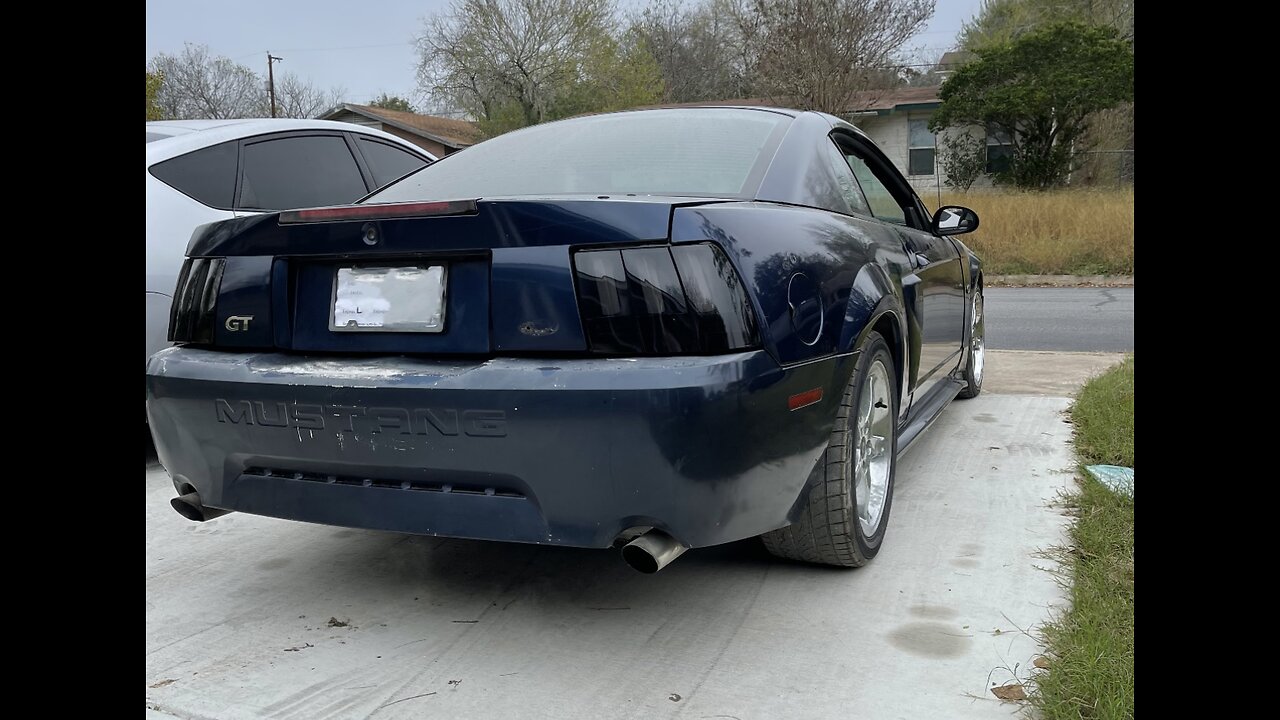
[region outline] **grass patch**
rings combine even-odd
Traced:
[[[1045,192],[1017,192],[975,191],[967,193],[943,193],[943,203],[968,206],[976,211],[980,219],[979,231],[960,238],[981,256],[986,274],[1134,274],[1134,192],[1132,188],[1116,190],[1068,190]]]
[[[1120,365],[1093,379],[1083,387],[1072,409],[1076,446],[1084,464],[1107,464],[1134,467],[1134,359],[1130,356]]]
[[[1083,478],[1078,491],[1067,499],[1077,519],[1071,531],[1071,547],[1063,553],[1072,581],[1071,610],[1044,629],[1044,639],[1049,650],[1050,669],[1038,675],[1032,702],[1045,718],[1134,718],[1134,501],[1114,494],[1090,478]],[[1084,464],[1106,463],[1133,466],[1134,390],[1134,364],[1133,357],[1086,384],[1072,408],[1078,451]]]

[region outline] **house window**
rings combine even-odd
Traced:
[[[986,136],[986,173],[991,174],[998,174],[1007,172],[1010,168],[1014,150],[1010,137],[1005,133],[994,126],[988,126]]]
[[[908,174],[913,176],[922,175],[933,175],[935,171],[935,155],[936,151],[935,136],[929,127],[927,118],[908,120],[909,137]]]

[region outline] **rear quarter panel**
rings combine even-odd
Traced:
[[[904,319],[901,276],[910,272],[909,261],[900,242],[878,224],[827,211],[765,203],[746,202],[679,208],[673,213],[672,243],[714,241],[731,257],[753,297],[767,348],[783,366],[854,351],[867,324],[886,312],[894,313],[899,323]],[[821,329],[815,339],[799,331],[788,292],[792,277],[800,272],[818,285],[822,315]]]

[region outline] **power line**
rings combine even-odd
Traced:
[[[414,45],[414,41],[368,45],[346,46],[330,47],[285,49],[281,52],[307,52],[334,51],[368,49]]]
[[[410,46],[416,46],[416,41],[379,44],[323,47],[297,48],[286,48],[278,51],[292,53],[309,52],[330,52],[371,49]],[[949,46],[935,46],[931,47],[916,48],[918,52],[947,51],[955,48]],[[265,51],[260,50],[229,58],[236,61],[258,55]],[[912,65],[900,65],[897,67],[907,67]],[[918,66],[929,65],[927,63]]]
[[[416,45],[414,41],[368,45],[324,47],[300,48],[286,48],[279,51],[281,52],[295,53],[304,52],[323,52],[356,50],[408,46]],[[262,51],[255,51],[231,59],[238,60],[260,54]]]

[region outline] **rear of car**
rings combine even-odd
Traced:
[[[660,528],[685,546],[698,547],[749,537],[786,525],[823,450],[840,393],[839,355],[808,363],[780,363],[770,324],[790,322],[788,296],[754,296],[735,258],[733,235],[698,218],[699,207],[750,201],[794,117],[760,110],[703,109],[581,119],[571,133],[534,127],[471,147],[383,190],[362,205],[308,209],[236,219],[206,228],[192,243],[173,303],[170,340],[180,344],[148,361],[148,411],[159,454],[178,491],[212,513],[234,510],[328,524],[448,536],[604,548],[633,528]]]

